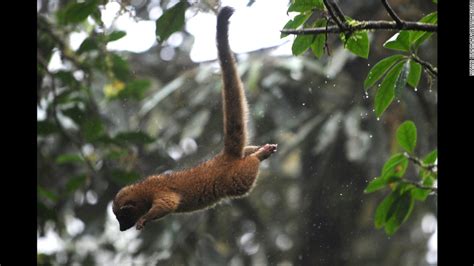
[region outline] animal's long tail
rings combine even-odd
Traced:
[[[217,42],[218,54],[222,70],[223,82],[224,87],[222,92],[223,98],[224,122],[224,153],[241,158],[243,155],[243,150],[247,140],[247,118],[248,112],[247,103],[241,80],[237,72],[233,55],[228,42],[228,29],[229,19],[235,11],[229,7],[222,8],[217,17]]]

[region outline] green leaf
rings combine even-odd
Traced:
[[[103,24],[101,14],[100,9],[96,8],[98,9],[96,9],[92,12],[90,16],[94,19],[96,23],[100,25]]]
[[[374,85],[393,65],[401,59],[404,57],[400,54],[396,54],[385,58],[381,60],[371,68],[368,75],[364,82],[364,87],[366,90]]]
[[[288,12],[301,12],[310,11],[315,8],[319,10],[324,10],[325,8],[323,2],[323,0],[293,0],[287,11]]]
[[[77,51],[78,54],[82,54],[93,50],[98,50],[99,48],[99,46],[96,39],[94,38],[86,38],[81,44]]]
[[[394,50],[398,50],[408,52],[410,51],[410,35],[408,31],[400,31],[394,35],[382,45],[385,46],[383,47]]]
[[[90,0],[85,2],[79,3],[73,3],[67,6],[64,11],[64,16],[63,18],[65,23],[79,23],[83,21],[84,20],[96,10],[99,2],[98,0]]]
[[[292,46],[292,54],[296,56],[301,54],[307,50],[311,45],[313,43],[314,37],[313,35],[298,35],[295,39]]]
[[[393,176],[402,177],[405,173],[406,169],[408,165],[408,158],[406,158],[402,153],[398,153],[393,155],[385,162],[385,163],[382,170],[381,176],[385,177],[388,176]]]
[[[80,155],[76,154],[63,154],[59,156],[55,160],[57,164],[62,165],[60,164],[78,163],[78,162],[83,163],[84,161],[82,157]]]
[[[438,157],[437,156],[437,149],[435,149],[423,158],[423,163],[426,164],[432,164],[436,162],[434,161],[436,161]]]
[[[428,196],[430,192],[430,191],[426,189],[423,189],[417,188],[416,187],[412,189],[411,192],[412,197],[416,200],[423,201],[425,201]]]
[[[312,44],[311,45],[311,49],[316,57],[319,58],[324,54],[324,49],[326,41],[326,37],[325,34],[317,34]],[[325,27],[327,22],[325,19],[320,19],[315,22],[314,27]]]
[[[72,73],[73,72],[68,71],[64,71],[62,70],[57,72],[53,75],[56,77],[64,84],[66,84],[72,87],[76,87],[80,84],[78,82]]]
[[[383,188],[387,185],[387,179],[382,176],[380,177],[378,177],[371,181],[367,186],[364,191],[364,193],[370,193],[379,190]]]
[[[389,235],[393,235],[397,231],[401,224],[407,220],[413,209],[414,205],[414,199],[411,195],[410,191],[406,191],[399,196],[397,196],[387,213],[385,227],[385,232]]]
[[[145,93],[149,88],[151,86],[151,82],[148,80],[134,80],[132,81],[127,83],[125,88],[119,92],[120,93],[116,96],[122,99],[127,99],[131,98],[136,100],[140,100],[144,98],[145,94]]]
[[[438,2],[438,0],[433,0],[433,3],[437,4]]]
[[[70,118],[78,125],[82,124],[82,121],[87,117],[84,111],[77,106],[72,106],[74,107],[71,107],[62,111],[62,113],[66,116]]]
[[[295,29],[299,27],[301,25],[309,18],[311,14],[302,14],[295,16],[293,19],[288,21],[283,28],[284,29]],[[282,38],[288,36],[288,35],[289,34],[281,33],[280,38]]]
[[[87,118],[81,128],[84,135],[84,137],[86,141],[94,141],[103,134],[105,130],[101,120],[99,118],[94,117],[94,118]]]
[[[127,81],[131,78],[131,74],[129,68],[128,62],[120,56],[119,55],[114,53],[115,54],[111,54],[112,62],[112,71],[117,79],[121,80],[122,81]]]
[[[416,88],[417,87],[421,76],[422,66],[418,63],[412,60],[408,60],[410,61],[410,70],[407,81],[410,86],[414,88]]]
[[[106,155],[107,158],[113,160],[118,160],[123,158],[129,155],[128,151],[126,149],[116,148],[116,149],[109,151]]]
[[[157,41],[160,43],[164,42],[172,33],[182,30],[185,22],[185,12],[189,5],[188,1],[180,1],[175,5],[167,10],[157,19],[156,24],[156,31]]]
[[[395,182],[402,180],[399,176],[393,175],[387,175],[388,174],[378,177],[370,182],[364,191],[364,193],[370,193],[381,189],[385,187],[389,184]],[[406,170],[406,165],[405,168]]]
[[[379,229],[383,226],[385,225],[387,213],[388,211],[391,207],[395,199],[394,194],[394,192],[391,192],[378,206],[375,213],[375,219],[374,223],[376,228]]]
[[[58,132],[58,128],[56,124],[52,122],[45,120],[43,121],[38,121],[37,124],[37,134],[40,135],[47,135]]]
[[[125,35],[126,37],[126,32],[122,31],[115,31],[110,34],[109,34],[107,38],[107,42],[112,42],[120,39],[124,37]]]
[[[77,190],[80,186],[84,185],[84,184],[86,180],[86,175],[82,174],[83,175],[78,175],[71,178],[66,184],[66,188],[68,192],[73,192]]]
[[[403,61],[396,64],[388,73],[385,77],[381,85],[376,94],[375,101],[375,107],[376,117],[380,117],[394,99],[395,91],[395,87],[396,85],[402,70],[403,70],[404,63]]]
[[[435,176],[433,174],[429,174],[425,176],[424,176],[422,181],[422,185],[429,187],[432,187],[434,185],[435,181]],[[428,171],[424,171],[429,173],[431,172]]]
[[[410,42],[415,49],[416,49],[433,34],[433,32],[415,31],[411,31],[410,34]],[[425,23],[432,24],[436,24],[437,22],[437,12],[433,12],[421,18],[420,22]]]
[[[398,143],[400,144],[400,146],[410,153],[413,153],[414,150],[416,145],[417,139],[417,130],[415,124],[411,121],[406,121],[400,125],[397,130],[396,134]]]
[[[367,31],[359,31],[352,34],[345,44],[347,49],[356,55],[363,58],[367,59],[368,57],[369,52],[370,48],[370,44]]]
[[[407,60],[405,64],[404,63],[403,68],[398,79],[397,80],[394,91],[395,91],[395,95],[397,98],[400,94],[402,89],[404,89],[406,85],[408,76],[410,71],[410,67],[409,60]]]
[[[127,144],[131,144],[129,143],[136,144],[146,144],[150,143],[154,141],[155,140],[148,135],[142,132],[123,132],[118,134],[117,134],[114,139],[122,143]]]
[[[59,198],[59,196],[55,193],[46,189],[39,185],[38,184],[37,189],[38,195],[48,199],[54,202],[57,202]]]

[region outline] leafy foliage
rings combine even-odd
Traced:
[[[307,12],[312,10],[313,9],[317,9],[324,10],[324,5],[322,0],[293,0],[289,7],[287,12]]]
[[[437,171],[433,166],[437,159],[437,151],[435,150],[430,153],[421,161],[414,156],[412,160],[419,162],[417,165],[420,169],[419,177],[420,183],[409,181],[404,177],[409,161],[410,157],[402,153],[395,154],[385,163],[380,176],[371,181],[364,190],[365,193],[371,193],[382,189],[388,187],[391,191],[378,206],[376,210],[374,223],[376,228],[385,228],[385,232],[389,235],[394,234],[398,229],[409,217],[414,207],[415,200],[424,201],[433,189],[434,182],[437,178]],[[397,128],[397,140],[399,145],[408,152],[413,153],[416,145],[417,133],[415,124],[411,121],[406,121]]]
[[[364,87],[366,90],[373,86],[387,73],[388,73],[383,80],[380,87],[377,91],[374,103],[376,115],[379,117],[385,112],[395,98],[399,96],[401,92],[407,84],[414,88],[418,86],[421,75],[422,65],[412,60],[416,56],[417,48],[432,36],[432,32],[401,30],[395,34],[383,44],[385,48],[402,52],[405,54],[396,54],[383,59],[376,63],[367,76],[364,82]],[[324,11],[325,7],[323,1],[299,0],[294,0],[287,11],[300,13],[293,19],[288,21],[283,29],[296,29],[303,25],[320,28],[327,25],[327,20],[320,19],[313,23],[305,23],[309,18],[313,11]],[[346,49],[357,56],[367,59],[369,55],[370,47],[369,37],[367,31],[356,31],[349,34],[345,33],[338,34]],[[327,40],[324,34],[316,35],[297,35],[292,46],[292,51],[293,55],[300,55],[310,48],[318,59],[323,55]],[[420,19],[421,23],[437,24],[437,12],[433,12]],[[361,23],[349,17],[345,17],[345,22],[347,26],[352,27]],[[288,36],[282,33],[281,38]],[[399,63],[402,60],[404,64]]]
[[[169,9],[165,11],[161,17],[156,21],[156,34],[158,42],[162,43],[173,33],[178,31],[182,29],[184,25],[185,19],[184,15],[186,10],[189,6],[189,3],[186,1],[181,1]]]

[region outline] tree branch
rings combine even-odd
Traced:
[[[342,32],[349,33],[354,31],[371,30],[381,30],[392,31],[407,30],[418,31],[433,32],[437,32],[438,26],[434,24],[423,23],[417,22],[405,22],[400,25],[393,21],[360,21],[359,24],[342,29],[338,26],[333,26],[313,28],[297,29],[287,29],[281,30],[281,33],[287,34],[304,35],[315,35],[324,33],[328,33],[337,34]]]
[[[420,189],[429,190],[434,193],[437,194],[438,190],[438,188],[437,187],[433,187],[425,186],[413,181],[405,179],[404,179],[401,181],[407,183],[411,184]]]
[[[332,0],[328,3],[330,3],[332,8],[336,15],[345,26],[347,25],[346,20],[346,18],[342,11],[342,10],[337,3],[336,0]]]
[[[331,5],[335,3],[334,2],[330,3],[329,0],[323,0],[323,2],[328,11],[329,14],[333,20],[341,30],[345,32],[347,29],[347,27],[345,21],[346,21],[344,16],[342,14],[341,16],[342,12],[337,4],[333,5]],[[337,11],[337,16],[336,14]]]
[[[426,61],[425,61],[421,59],[417,56],[414,54],[412,54],[411,57],[414,61],[420,64],[426,69],[427,69],[432,76],[438,77],[438,75],[437,68],[432,65]]]
[[[404,23],[391,7],[388,3],[387,0],[382,0],[382,3],[389,14],[396,23],[400,26],[404,24]]]
[[[427,164],[423,163],[420,159],[412,156],[406,152],[405,151],[404,156],[410,160],[414,163],[422,168],[423,168],[434,173],[437,173],[437,164]]]

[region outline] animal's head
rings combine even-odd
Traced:
[[[147,212],[149,207],[147,208],[146,200],[141,193],[139,193],[133,186],[129,186],[121,189],[117,194],[113,202],[113,211],[119,223],[120,227],[120,231],[124,231],[134,226],[139,218]]]

